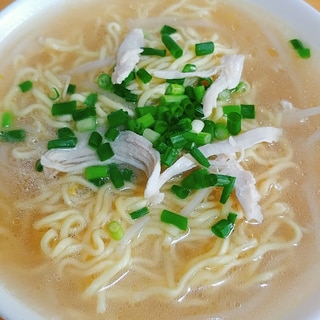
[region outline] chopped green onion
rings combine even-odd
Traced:
[[[109,126],[112,127],[118,127],[118,126],[126,124],[129,118],[128,112],[124,111],[123,109],[119,109],[119,110],[114,111],[109,114],[108,115],[107,117]]]
[[[63,139],[73,137],[75,137],[75,135],[71,128],[67,127],[62,127],[57,130],[57,135],[59,139]]]
[[[167,34],[163,34],[162,37],[162,41],[172,56],[176,59],[180,58],[183,54],[183,51],[181,47],[177,44],[173,38],[172,38]]]
[[[205,86],[201,85],[194,87],[194,92],[195,100],[199,102],[202,102],[205,92]]]
[[[77,142],[77,138],[75,137],[70,137],[68,138],[64,138],[49,140],[47,144],[47,146],[48,150],[55,149],[64,149],[73,148],[76,146]]]
[[[146,69],[142,68],[137,71],[137,75],[139,78],[144,84],[148,83],[152,80],[152,76]]]
[[[229,136],[229,132],[226,126],[222,123],[216,123],[215,126],[215,138],[218,140],[224,140],[228,138]]]
[[[141,48],[144,50],[139,54],[143,55],[156,56],[165,57],[166,55],[166,50],[164,49],[160,49],[145,47]]]
[[[14,120],[14,116],[12,112],[6,111],[8,112],[4,112],[2,116],[2,127],[4,128],[8,128],[12,126]]]
[[[38,159],[35,164],[35,170],[38,172],[42,172],[43,170],[43,164],[42,166],[41,161],[42,160]]]
[[[164,95],[160,97],[160,103],[163,105],[171,104],[172,103],[176,103],[180,104],[184,99],[188,98],[188,96],[183,94],[181,95]]]
[[[91,117],[95,117],[96,115],[96,109],[92,107],[87,107],[79,109],[78,109],[73,112],[72,115],[74,121],[77,121],[85,119]]]
[[[225,204],[229,198],[234,186],[236,178],[231,176],[227,176],[229,177],[229,184],[228,184],[223,187],[222,193],[220,199],[220,203]]]
[[[242,120],[241,114],[240,114],[237,112],[231,112],[227,114],[227,128],[230,134],[232,135],[236,135],[240,133],[241,129],[241,118]]]
[[[124,186],[124,180],[121,172],[117,164],[113,163],[108,166],[109,170],[109,172],[110,178],[114,186],[119,189],[120,188]]]
[[[175,162],[179,154],[179,150],[172,147],[168,147],[164,154],[161,155],[161,163],[169,167]]]
[[[89,138],[88,145],[95,149],[97,149],[100,145],[101,144],[103,139],[102,135],[98,132],[97,131],[93,131],[90,136]]]
[[[57,100],[60,96],[60,94],[58,90],[54,87],[53,89],[54,93],[54,95],[50,96],[52,95],[49,95],[49,99],[52,100]]]
[[[190,189],[188,189],[178,185],[172,185],[171,190],[171,192],[175,194],[178,198],[183,199],[187,198],[190,194]]]
[[[166,81],[164,82],[169,83],[176,83],[182,85],[184,84],[185,79],[183,78],[180,78],[176,79],[166,79]]]
[[[169,136],[169,140],[171,144],[171,146],[175,149],[181,149],[186,145],[188,141],[185,139],[184,134],[183,132],[175,132]]]
[[[96,103],[98,100],[98,95],[96,93],[92,93],[88,95],[85,100],[84,103],[86,105],[90,108],[95,110],[94,108]]]
[[[119,135],[120,132],[118,128],[114,127],[109,127],[106,132],[104,136],[107,140],[111,141],[115,141],[115,140]]]
[[[195,64],[191,64],[189,63],[185,65],[182,70],[183,73],[194,72],[198,69],[197,68]]]
[[[23,142],[25,139],[26,134],[25,130],[21,129],[14,129],[16,130],[12,130],[0,131],[0,141],[5,142]]]
[[[107,226],[107,230],[109,234],[112,239],[118,241],[122,239],[124,235],[124,232],[119,222],[115,221],[111,221]]]
[[[216,180],[215,176],[209,174],[207,170],[203,168],[201,168],[191,172],[189,175],[182,180],[181,185],[183,187],[192,190],[197,190],[207,188],[216,184]]]
[[[235,213],[230,212],[227,217],[227,220],[232,223],[236,223],[235,222],[237,218],[237,214]]]
[[[301,40],[297,39],[292,39],[288,42],[290,42],[292,46],[295,50],[297,52],[298,56],[304,59],[310,58],[311,54],[311,50],[309,48],[305,47]]]
[[[106,142],[101,144],[100,145],[97,149],[97,154],[100,160],[100,161],[104,161],[110,159],[112,156],[113,158],[114,153],[111,147],[110,143]]]
[[[135,79],[135,72],[133,69],[129,74],[123,81],[121,84],[121,86],[125,86],[124,87],[128,85],[129,83]]]
[[[186,117],[187,118],[181,118],[175,126],[175,128],[177,131],[186,132],[191,130],[192,128],[192,121],[191,119]]]
[[[170,83],[166,89],[165,94],[168,95],[183,95],[185,90],[185,87],[183,85],[175,83]]]
[[[24,93],[32,89],[33,87],[33,83],[29,80],[27,80],[23,82],[18,85],[21,91]]]
[[[161,137],[161,134],[149,128],[146,128],[143,132],[143,137],[144,137],[152,143],[153,143]]]
[[[71,114],[76,110],[76,105],[77,105],[76,101],[72,100],[71,101],[56,103],[55,102],[52,106],[52,115],[54,116],[58,116],[62,115]]]
[[[233,177],[227,175],[219,174],[215,174],[215,175],[217,179],[216,184],[214,185],[221,187],[223,187],[230,184],[230,180],[231,181]]]
[[[255,106],[251,104],[241,104],[241,114],[242,118],[249,119],[255,119]]]
[[[228,217],[227,219],[223,219],[214,224],[211,228],[212,232],[218,237],[225,239],[226,238],[233,232],[235,225],[234,225],[237,215],[233,213],[229,213]]]
[[[160,32],[161,34],[165,34],[169,35],[177,32],[177,29],[174,28],[168,25],[164,25],[161,29]]]
[[[210,134],[211,138],[210,141],[211,143],[215,136],[215,125],[214,121],[205,119],[204,121],[203,119],[204,123],[204,129],[203,127],[202,132],[204,132]]]
[[[226,105],[222,107],[224,115],[227,115],[232,112],[236,112],[240,114],[241,114],[241,106],[239,105]]]
[[[193,142],[198,146],[206,145],[212,141],[212,137],[210,133],[204,132],[197,133],[193,132],[186,132],[184,135],[184,136],[188,141]]]
[[[157,108],[153,106],[146,106],[142,107],[139,107],[135,108],[135,110],[137,117],[140,117],[146,114],[150,114],[155,117],[157,112]]]
[[[70,95],[74,94],[76,91],[76,85],[74,84],[69,84],[67,90],[67,94]]]
[[[182,230],[186,230],[188,226],[188,218],[185,217],[176,213],[172,212],[168,210],[163,210],[161,214],[161,221],[166,223],[171,224],[177,227]]]
[[[193,147],[192,149],[191,147],[190,153],[197,162],[201,165],[208,168],[210,166],[210,162],[209,161],[204,155],[197,147]]]
[[[103,89],[111,91],[113,88],[113,84],[111,78],[112,77],[108,74],[104,73],[102,74],[100,74],[97,81],[98,86]]]
[[[108,177],[109,175],[108,171],[108,167],[105,165],[92,165],[94,166],[89,166],[85,168],[84,173],[85,178],[88,180],[94,180],[102,178],[104,179]]]
[[[95,116],[93,116],[77,121],[76,122],[76,126],[78,131],[81,132],[86,132],[90,131],[95,130],[97,125],[97,121]]]
[[[130,213],[131,218],[133,219],[137,219],[149,213],[149,211],[148,207],[144,207],[139,209],[138,209]]]
[[[137,124],[143,128],[147,128],[153,125],[155,121],[154,117],[149,113],[146,114],[136,119]]]
[[[196,56],[201,56],[211,54],[214,52],[214,43],[211,41],[207,41],[209,42],[206,42],[195,44],[195,52]]]
[[[154,124],[153,129],[154,131],[160,134],[164,133],[168,128],[168,123],[166,121],[162,120],[156,120]]]

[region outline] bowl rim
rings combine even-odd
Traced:
[[[320,25],[320,12],[318,11],[309,4],[302,0],[246,0],[250,3],[268,11],[290,26],[293,30],[297,31],[297,35],[301,35],[308,45],[320,51],[320,39],[319,35]],[[40,13],[58,2],[62,4],[64,0],[15,0],[0,12],[0,43],[6,40],[10,35],[13,32],[26,22],[31,17]],[[24,319],[43,320],[45,319],[21,301],[7,288],[0,283],[0,316],[8,320]],[[297,315],[307,316],[301,313],[306,307],[311,313],[307,315],[309,320],[315,320],[320,318],[320,310],[317,305],[320,295],[320,287],[319,290],[309,297],[303,305],[298,307],[288,319],[296,319]]]

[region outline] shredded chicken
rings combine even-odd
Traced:
[[[220,67],[221,69],[220,73],[218,77],[211,85],[207,90],[204,96],[203,101],[203,107],[204,119],[210,116],[213,108],[216,108],[218,96],[223,90],[228,89],[232,89],[236,87],[240,81],[242,73],[244,62],[244,55],[227,55],[222,58],[222,62]]]
[[[145,43],[144,39],[144,35],[142,29],[136,28],[131,31],[126,37],[120,46],[118,50],[117,57],[117,63],[114,71],[112,75],[112,82],[115,84],[120,84],[124,80],[125,80],[130,73],[134,68],[140,59],[140,54]]]

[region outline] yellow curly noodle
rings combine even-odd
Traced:
[[[109,184],[97,188],[83,178],[81,173],[73,174],[63,174],[45,169],[44,176],[32,194],[16,204],[16,210],[24,210],[29,214],[37,212],[33,227],[40,235],[39,245],[44,255],[56,263],[59,277],[66,273],[77,277],[84,297],[95,297],[97,313],[104,313],[108,308],[108,302],[120,296],[122,302],[137,303],[162,297],[168,300],[186,301],[188,307],[205,305],[207,293],[213,293],[228,282],[233,282],[240,292],[256,286],[263,286],[286,268],[286,264],[275,263],[286,259],[286,251],[301,242],[302,230],[296,220],[296,214],[282,195],[282,191],[290,187],[286,172],[300,170],[292,160],[293,153],[291,145],[284,137],[272,145],[260,144],[249,149],[238,157],[245,169],[254,171],[258,190],[262,197],[261,203],[264,219],[261,225],[248,224],[245,220],[244,215],[234,193],[224,207],[219,202],[219,197],[213,189],[198,191],[185,200],[179,199],[170,192],[170,186],[180,180],[176,177],[162,187],[166,199],[162,204],[151,207],[149,215],[140,221],[131,219],[128,213],[146,205],[143,193],[146,180],[142,173],[136,183],[127,183],[125,190],[116,190]],[[12,86],[4,99],[3,106],[5,110],[12,110],[28,130],[26,144],[13,147],[13,157],[18,161],[31,159],[36,160],[45,150],[47,141],[53,137],[57,128],[69,126],[69,119],[65,117],[54,119],[50,116],[52,101],[49,97],[55,87],[63,97],[67,82],[77,83],[77,92],[70,97],[81,103],[90,92],[86,86],[88,82],[95,83],[100,72],[111,72],[115,64],[73,75],[72,71],[87,63],[117,55],[116,51],[129,29],[127,21],[111,10],[105,10],[105,17],[98,17],[91,32],[104,34],[102,44],[93,45],[78,29],[65,39],[46,37],[41,39],[45,61],[39,60],[30,67],[28,59],[20,55],[14,61],[15,75]],[[176,26],[185,53],[181,59],[174,60],[170,55],[163,58],[142,58],[136,68],[181,70],[187,62],[196,62],[200,71],[219,65],[222,55],[238,52],[238,48],[220,40],[218,31],[192,25],[196,16],[210,20],[210,13],[216,1],[205,1],[198,5],[182,0],[163,9],[156,20],[156,25],[146,31],[146,41],[156,47],[161,47],[158,34],[161,22],[176,16],[178,22],[192,20],[189,26]],[[185,233],[159,220],[162,209],[179,212],[188,205],[189,201],[201,193],[202,203],[189,215],[189,228]],[[165,87],[163,80],[158,80],[147,85],[135,80],[132,89],[141,95],[138,106],[150,103],[164,93]],[[228,215],[229,211],[239,213],[234,233],[228,239],[221,239],[213,236],[210,229],[215,222]],[[101,125],[109,112],[120,108],[121,104],[100,93],[97,105],[98,121]],[[194,44],[205,40],[214,40],[216,47],[216,57],[195,57],[192,49]],[[118,242],[110,238],[106,228],[108,222],[118,220],[125,232],[125,239]],[[137,16],[131,23],[150,23],[149,18],[155,5],[148,1],[145,6],[137,7]],[[36,84],[22,101],[17,85],[28,78]],[[278,127],[282,120],[270,111],[264,111],[264,122]],[[257,92],[248,82],[248,93],[238,98],[242,103],[251,102]],[[258,127],[260,119],[243,122],[243,131]],[[223,121],[220,102],[212,116],[213,120]],[[8,210],[4,201],[0,201],[2,210]],[[278,257],[272,262],[272,255],[278,252]],[[6,232],[1,226],[0,232],[3,237]]]

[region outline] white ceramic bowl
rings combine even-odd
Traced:
[[[252,3],[259,6],[277,16],[297,32],[311,48],[320,51],[320,39],[319,35],[320,27],[320,13],[310,6],[301,0],[248,0]],[[65,6],[68,1],[62,0],[16,0],[0,13],[0,44],[3,49],[3,43],[10,43],[10,34],[23,25],[23,33],[27,34],[28,30],[23,24],[34,16],[48,11],[61,6]],[[44,318],[37,314],[26,305],[11,294],[8,289],[0,285],[0,315],[6,319],[11,320],[19,320],[23,319],[38,320],[43,320]],[[320,288],[317,292],[307,300],[305,304],[297,307],[286,319],[296,319],[313,320],[320,319]]]

